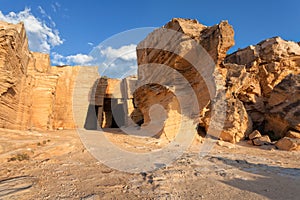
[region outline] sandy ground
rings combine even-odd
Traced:
[[[109,168],[93,157],[84,147],[76,131],[72,130],[67,130],[47,132],[27,131],[17,131],[0,129],[0,199],[248,199],[300,199],[300,152],[288,152],[276,150],[272,147],[261,148],[251,146],[243,142],[237,145],[226,144],[217,145],[204,157],[199,157],[197,150],[197,141],[191,148],[178,159],[168,166],[164,166],[156,171],[139,173],[128,173]],[[107,130],[106,136],[115,144],[129,151],[149,151],[160,148],[163,143],[156,139],[148,141],[138,139],[132,139],[116,130]]]

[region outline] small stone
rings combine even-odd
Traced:
[[[300,150],[300,139],[296,138],[293,138],[285,137],[281,139],[274,145],[279,149],[282,150],[291,151],[296,150]]]
[[[259,146],[271,144],[271,141],[268,135],[265,135],[259,138],[256,138],[252,140],[254,145],[257,146]]]
[[[292,138],[296,138],[300,139],[300,133],[293,131],[289,131],[286,133],[286,137]]]
[[[257,130],[255,130],[249,135],[249,139],[252,140],[256,138],[258,138],[262,137],[261,133]]]

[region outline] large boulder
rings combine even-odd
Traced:
[[[167,118],[164,122],[164,127],[160,133],[170,139],[174,137],[178,131],[182,115],[195,121],[193,129],[195,129],[199,121],[206,131],[212,126],[216,125],[216,123],[210,123],[212,107],[220,107],[216,110],[226,117],[217,127],[225,125],[219,136],[223,139],[227,141],[235,142],[244,137],[244,133],[249,129],[248,117],[243,105],[235,96],[225,92],[226,87],[226,78],[228,71],[227,67],[222,65],[224,59],[229,48],[234,45],[234,31],[227,21],[223,21],[219,24],[211,27],[204,26],[196,20],[174,18],[163,27],[156,30],[151,33],[137,46],[138,72],[138,85],[140,88],[134,94],[135,103],[137,107],[144,115],[144,126],[150,123],[151,116],[149,116],[149,112],[152,105],[159,104],[165,109]],[[194,93],[195,97],[187,91],[191,88]],[[228,107],[228,109],[221,108],[224,102]]]
[[[296,138],[282,137],[284,138],[282,138],[277,142],[275,144],[276,147],[281,150],[291,151],[296,150],[300,150],[300,139]]]

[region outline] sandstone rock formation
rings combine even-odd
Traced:
[[[28,43],[23,23],[14,25],[0,21],[0,127],[14,129],[73,129],[77,127],[84,127],[89,128],[131,126],[137,124],[145,128],[149,125],[159,126],[156,136],[173,140],[180,129],[184,128],[186,132],[197,130],[225,141],[234,143],[244,138],[249,138],[253,145],[275,144],[270,139],[279,140],[276,144],[277,148],[285,150],[299,150],[300,118],[300,47],[298,43],[284,40],[278,37],[274,37],[227,55],[228,49],[234,45],[234,30],[225,20],[211,27],[205,26],[194,20],[174,18],[163,27],[155,30],[137,45],[138,77],[128,77],[122,80],[99,78],[97,67],[65,66],[51,67],[49,55],[28,50]],[[193,124],[185,127],[187,121]]]
[[[40,129],[44,130],[61,128],[72,129],[76,127],[83,127],[82,123],[74,123],[72,106],[73,96],[73,90],[75,86],[84,88],[89,92],[91,85],[98,76],[96,67],[73,67],[69,66],[59,67],[51,67],[49,55],[35,52],[28,51],[28,43],[24,26],[21,22],[15,25],[3,22],[0,22],[0,118],[0,127],[14,129]],[[80,86],[76,81],[79,70],[91,77],[84,82],[80,82]],[[80,101],[85,102],[79,106],[79,110],[83,110],[86,114],[88,108],[88,99],[86,94],[86,98],[80,97]],[[80,118],[86,118],[83,112]]]
[[[293,138],[285,137],[281,139],[275,144],[278,149],[282,150],[291,151],[296,150],[300,150],[300,139],[296,138]]]
[[[21,97],[22,83],[24,80],[24,75],[27,71],[27,65],[29,61],[30,53],[27,48],[27,39],[25,30],[23,24],[12,25],[4,22],[0,22],[0,47],[1,45],[0,54],[0,111],[1,109],[0,118],[0,127],[7,128],[17,128],[17,123],[19,102]]]
[[[244,137],[245,132],[251,130],[251,123],[242,103],[234,96],[226,92],[225,99],[221,98],[219,92],[223,91],[226,86],[226,75],[231,73],[221,64],[226,56],[227,50],[234,45],[233,30],[226,20],[217,25],[211,27],[207,27],[194,20],[179,19],[175,18],[162,28],[156,30],[137,46],[137,54],[139,67],[138,72],[138,80],[140,84],[147,83],[141,89],[136,91],[134,97],[136,105],[144,115],[145,124],[149,123],[149,109],[151,105],[158,104],[162,105],[167,112],[167,120],[165,121],[164,134],[170,138],[175,137],[179,124],[175,122],[180,120],[182,113],[181,106],[191,111],[189,118],[201,121],[201,125],[207,129],[209,128],[210,118],[211,99],[213,99],[216,105],[224,101],[228,110],[221,108],[223,115],[226,115],[224,125],[220,137],[227,141],[235,142]],[[195,110],[194,104],[189,101],[193,98],[186,91],[190,85],[195,93],[198,109]],[[206,106],[208,111],[204,114],[204,119],[200,120],[200,114]],[[180,98],[185,105],[180,105]],[[183,76],[187,82],[182,81]],[[235,77],[237,82],[239,77]],[[212,80],[212,84],[207,80]],[[158,85],[165,85],[165,87]]]
[[[294,130],[300,132],[300,75],[291,74],[287,76],[277,85],[275,87],[271,93],[266,106],[267,110],[265,117],[266,123],[265,130],[271,133],[275,139],[279,139],[285,136],[288,130]]]
[[[130,76],[121,80],[119,79],[113,79],[105,77],[102,77],[96,80],[90,90],[89,94],[87,95],[89,98],[89,107],[87,117],[84,128],[93,130],[103,128],[121,128],[122,126],[126,126],[135,125],[136,120],[134,122],[130,119],[137,120],[141,116],[136,112],[134,112],[133,93],[135,88],[136,78],[135,76]],[[77,93],[77,87],[74,93]],[[73,112],[77,112],[74,109]]]
[[[242,87],[238,93],[238,97],[244,104],[254,123],[256,128],[263,130],[263,124],[265,120],[265,114],[267,110],[266,103],[270,97],[273,88],[278,84],[289,74],[299,74],[300,70],[299,66],[300,64],[300,47],[296,42],[286,41],[278,37],[274,38],[268,39],[261,42],[254,46],[250,46],[244,49],[242,49],[226,57],[225,62],[228,63],[234,63],[240,65],[244,65],[250,81]]]
[[[246,70],[243,73],[246,81],[242,84],[240,86],[237,92],[237,97],[242,101],[254,124],[254,129],[258,129],[264,133],[262,134],[268,134],[272,140],[277,140],[286,136],[288,130],[292,130],[299,131],[299,125],[300,119],[298,115],[299,109],[300,94],[299,90],[300,56],[300,47],[296,42],[286,41],[278,37],[275,37],[261,42],[254,46],[250,46],[244,49],[242,49],[226,57],[225,64],[232,63],[244,66]],[[282,141],[287,141],[287,138]]]
[[[242,49],[226,57],[227,50],[234,44],[232,29],[226,21],[210,28],[200,24],[195,20],[173,19],[162,28],[154,31],[143,41],[138,45],[137,50],[139,69],[138,73],[139,81],[146,83],[153,81],[167,87],[161,87],[152,83],[135,92],[135,103],[144,115],[146,124],[149,123],[148,109],[154,104],[161,104],[169,114],[164,127],[164,133],[173,137],[176,129],[174,122],[180,118],[180,102],[173,100],[179,97],[174,93],[180,93],[180,85],[184,84],[176,74],[162,66],[153,65],[153,63],[170,67],[180,73],[188,82],[196,93],[199,109],[197,114],[193,112],[193,119],[198,118],[201,126],[207,131],[216,125],[210,121],[212,115],[226,115],[223,124],[216,124],[223,127],[221,134],[216,136],[229,142],[237,142],[251,133],[252,127],[261,131],[264,135],[268,134],[273,140],[283,138],[288,130],[299,130],[299,122],[298,115],[299,109],[298,84],[296,76],[300,71],[300,46],[296,43],[276,37],[262,41],[256,45]],[[193,58],[203,59],[203,52],[196,51],[191,39],[204,48],[216,65],[212,68],[206,68],[205,79],[200,69],[200,76],[195,69],[195,64],[188,59]],[[173,35],[172,37],[167,38],[166,29],[181,32],[184,36]],[[215,81],[216,86],[213,93],[206,79],[208,76]],[[160,82],[156,78],[162,74],[166,77]],[[217,113],[213,113],[213,107],[218,108]],[[219,94],[223,90],[225,97]],[[268,143],[267,135],[260,138],[265,138]],[[282,91],[276,92],[279,87]],[[173,80],[171,85],[169,80]],[[152,90],[156,92],[148,92]]]

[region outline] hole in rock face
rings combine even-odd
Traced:
[[[208,134],[207,133],[205,129],[205,127],[204,127],[199,124],[196,126],[196,129],[199,136],[204,137]]]
[[[89,99],[90,103],[87,111],[85,123],[84,128],[88,130],[96,130],[100,128],[119,128],[125,125],[125,121],[126,115],[125,111],[127,108],[126,102],[131,99],[124,98],[120,93],[117,98],[114,98],[109,89],[116,87],[114,86],[120,87],[120,83],[117,79],[104,78],[97,79],[94,84],[91,88],[89,94]]]
[[[131,120],[136,124],[139,126],[143,126],[141,125],[144,124],[144,116],[140,109],[135,107],[131,114],[130,115]]]
[[[104,128],[118,128],[125,125],[125,118],[124,105],[121,99],[108,98],[104,98],[102,118],[102,122],[101,127]]]
[[[90,104],[87,113],[87,115],[84,128],[88,130],[97,130],[99,127],[104,128],[120,128],[120,127],[125,125],[125,114],[123,104],[120,99],[108,98],[104,98],[103,104],[102,106]]]

